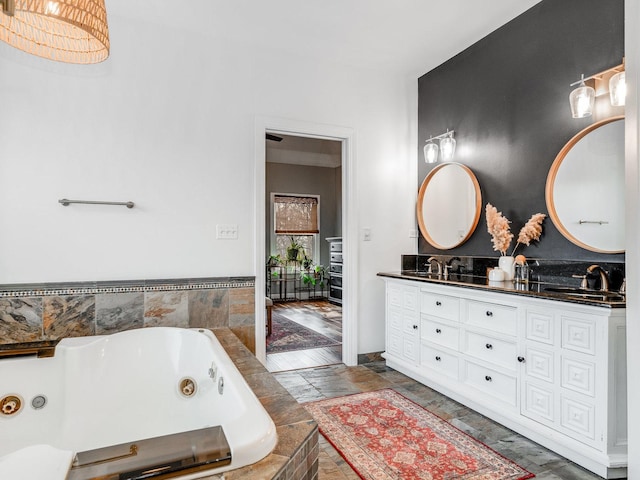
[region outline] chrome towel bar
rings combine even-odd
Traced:
[[[128,201],[130,202],[113,202],[99,201],[77,200],[72,200],[64,198],[57,201],[64,206],[67,206],[73,203],[78,204],[87,204],[110,205],[120,205],[125,206],[130,209],[134,207],[134,202]]]

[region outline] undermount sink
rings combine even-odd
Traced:
[[[593,299],[605,301],[624,301],[625,297],[617,292],[592,290],[575,287],[548,287],[544,290],[551,292],[562,293],[568,296]]]

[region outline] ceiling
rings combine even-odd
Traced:
[[[396,72],[411,78],[416,78],[436,67],[539,2],[540,0],[307,0],[190,0],[179,5],[173,0],[136,1],[126,0],[106,0],[109,17],[121,16],[198,32],[204,35],[250,45],[273,52],[283,51],[291,54],[363,68]]]
[[[282,163],[333,168],[341,166],[341,151],[342,143],[338,141],[277,134],[275,135],[283,140],[279,142],[270,140],[266,140],[266,161],[273,163]]]

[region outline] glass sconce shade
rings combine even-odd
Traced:
[[[570,104],[573,118],[581,118],[589,116],[592,114],[595,98],[595,91],[591,86],[587,86],[582,81],[579,86],[570,93]]]
[[[612,106],[625,106],[626,88],[626,79],[625,72],[623,71],[612,76],[609,81],[610,100]]]
[[[0,40],[28,53],[56,61],[84,64],[102,62],[108,57],[110,47],[106,12],[104,0],[0,0]]]
[[[438,149],[439,151],[438,145],[429,140],[427,144],[423,147],[424,154],[424,158],[426,163],[436,163],[438,158]]]
[[[440,142],[440,147],[442,154],[442,161],[445,162],[452,161],[454,153],[456,144],[456,140],[451,136],[443,138]]]

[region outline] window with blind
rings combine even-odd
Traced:
[[[282,258],[286,258],[286,251],[292,240],[299,244],[302,248],[301,256],[305,256],[314,260],[317,234],[319,234],[319,220],[318,216],[319,198],[315,196],[276,195],[273,196],[274,216],[275,250]]]
[[[286,234],[307,235],[319,233],[318,224],[318,197],[313,197],[274,195],[274,225],[276,234]]]

